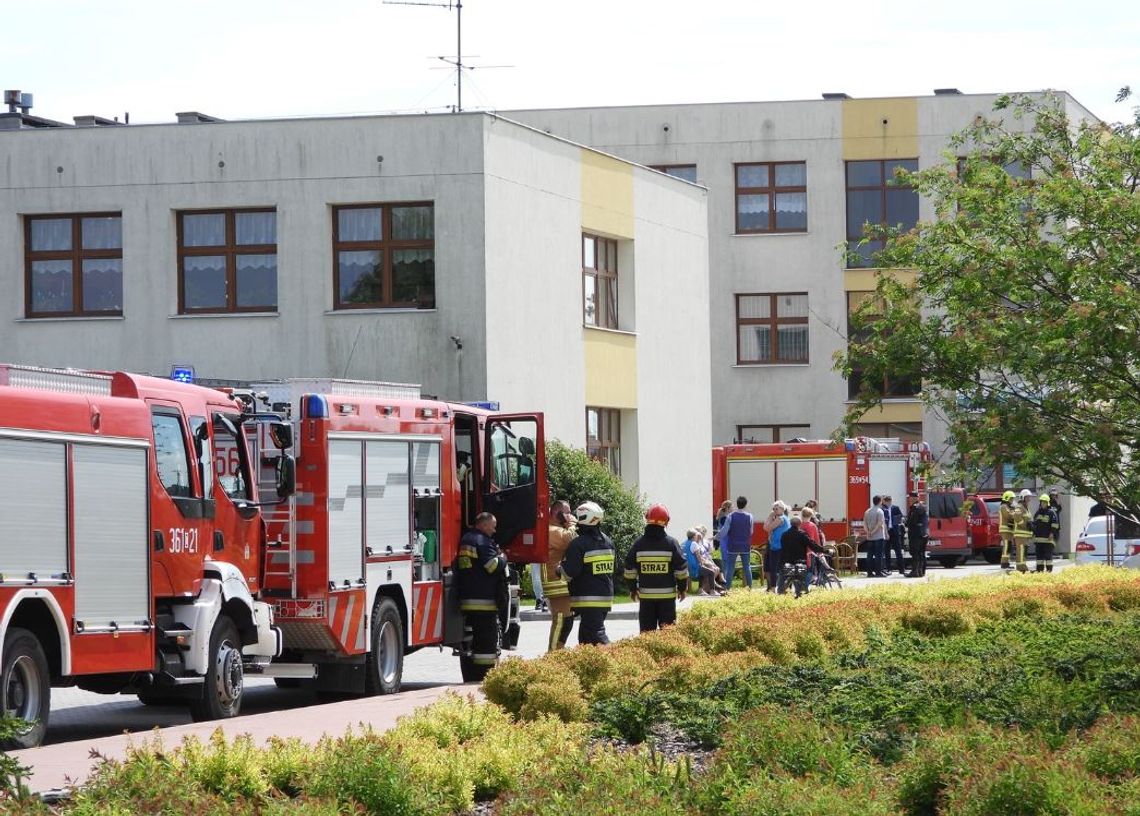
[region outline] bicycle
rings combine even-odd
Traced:
[[[826,555],[815,553],[813,555],[811,573],[809,583],[810,585],[828,589],[842,589],[842,583],[837,571],[831,565]]]
[[[777,577],[776,590],[777,594],[785,594],[789,581],[794,591],[794,597],[798,598],[809,591],[808,578],[808,569],[804,560],[790,564],[784,564]]]

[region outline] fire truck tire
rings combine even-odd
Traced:
[[[0,692],[2,696],[3,713],[7,716],[22,719],[34,724],[24,733],[12,736],[0,742],[0,749],[19,749],[35,747],[41,744],[47,729],[50,706],[50,677],[46,656],[40,643],[32,633],[19,627],[10,627],[5,635],[2,672],[0,670]]]
[[[215,623],[211,634],[209,650],[210,666],[204,679],[202,696],[190,703],[190,713],[195,722],[229,718],[237,715],[240,711],[244,688],[244,679],[240,638],[236,626],[228,616],[220,615]]]
[[[945,556],[937,559],[944,569],[953,569],[961,563],[959,556]]]
[[[366,664],[365,693],[370,695],[381,694],[392,694],[398,692],[401,684],[404,654],[404,635],[402,622],[397,606],[391,598],[381,597],[375,607],[371,623],[371,642]]]
[[[992,565],[996,565],[1000,563],[1001,552],[999,548],[990,547],[983,550],[983,555],[987,564]]]

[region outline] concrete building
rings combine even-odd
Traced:
[[[706,190],[490,114],[223,122],[195,112],[178,114],[179,123],[125,126],[97,117],[78,117],[73,127],[11,110],[0,129],[0,359],[47,366],[113,368],[167,375],[174,366],[193,366],[199,378],[253,381],[292,377],[336,377],[421,383],[424,393],[461,401],[494,400],[505,410],[544,410],[547,437],[591,449],[652,499],[668,502],[682,525],[709,515],[710,373]]]
[[[505,115],[541,129],[698,183],[709,188],[709,252],[714,443],[825,438],[837,427],[859,380],[848,382],[833,370],[834,355],[847,347],[848,314],[876,285],[868,255],[849,265],[843,255],[846,242],[856,243],[865,221],[910,224],[933,217],[933,207],[910,190],[888,186],[895,165],[924,168],[944,161],[949,138],[980,115],[992,116],[996,94],[966,95],[951,88],[923,97],[852,99],[845,94],[825,94],[821,100],[510,111]],[[944,423],[924,412],[914,383],[887,381],[883,408],[865,417],[861,430],[869,436],[929,440],[937,457],[948,450]],[[1063,92],[1060,96],[1074,121],[1094,116]]]

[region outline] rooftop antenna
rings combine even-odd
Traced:
[[[455,68],[457,81],[457,101],[452,112],[462,112],[462,79],[464,70],[474,70],[475,66],[463,63],[462,48],[462,0],[447,0],[443,2],[428,2],[417,0],[383,0],[383,4],[394,5],[419,6],[443,8],[449,11],[453,9],[457,12],[457,42],[456,55],[454,59],[444,56],[439,56],[438,59]],[[491,67],[511,67],[509,66],[477,66],[486,68]]]

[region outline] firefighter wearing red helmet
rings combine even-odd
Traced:
[[[676,601],[685,597],[689,579],[688,563],[677,540],[667,534],[666,529],[670,519],[669,511],[663,504],[654,504],[645,512],[646,525],[644,534],[637,540],[626,555],[624,567],[624,577],[631,587],[631,597],[639,602],[639,626],[641,632],[652,631],[662,626],[675,624],[676,618]]]

